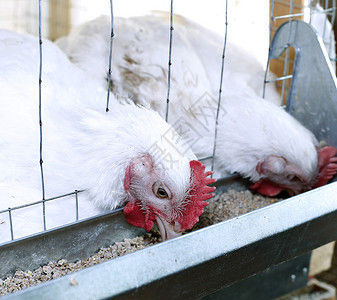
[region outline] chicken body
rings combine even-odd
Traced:
[[[83,71],[71,63],[65,55],[51,42],[44,40],[43,47],[42,100],[43,164],[46,199],[78,190],[85,190],[79,194],[80,212],[80,219],[85,218],[126,204],[125,213],[127,221],[134,225],[150,230],[153,223],[157,223],[164,239],[176,236],[193,225],[197,220],[207,202],[203,201],[211,197],[209,193],[215,189],[205,185],[215,181],[207,178],[210,173],[204,172],[204,167],[199,163],[190,148],[171,127],[154,111],[138,106],[127,100],[118,102],[112,99],[110,112],[105,113],[106,91]],[[0,88],[2,92],[0,104],[0,211],[5,209],[37,201],[42,199],[41,180],[39,161],[39,96],[38,92],[39,58],[39,44],[37,38],[2,30],[0,34]],[[12,211],[15,238],[43,230],[42,205]],[[47,228],[52,228],[75,220],[75,202],[67,197],[61,200],[46,202],[46,211]],[[0,242],[6,241],[10,236],[8,214],[0,214]]]
[[[175,15],[174,35],[172,53],[170,100],[168,120],[189,142],[198,155],[210,156],[212,153],[216,111],[217,111],[223,41],[220,36],[184,18]],[[158,112],[164,118],[166,114],[167,74],[169,34],[167,14],[157,13],[151,16],[127,18],[116,18],[114,26],[116,35],[114,39],[112,57],[111,89],[114,95],[128,96],[136,103],[150,107]],[[71,61],[100,82],[102,87],[107,87],[108,82],[108,65],[110,38],[110,18],[105,15],[95,20],[86,23],[74,29],[69,36],[62,38],[56,42],[62,50],[67,54]],[[247,95],[262,95],[264,71],[257,61],[247,52],[229,43],[226,49],[226,61],[224,77],[223,100],[220,116],[224,114],[224,107],[233,95],[244,95],[239,100],[238,109],[242,106]],[[271,88],[267,91],[272,97],[273,101],[278,102],[280,98],[275,89]]]
[[[217,177],[236,171],[256,184],[251,187],[263,194],[274,196],[284,189],[291,194],[296,194],[327,182],[321,180],[322,161],[330,168],[329,179],[336,173],[336,165],[333,157],[337,151],[333,148],[320,152],[319,144],[314,135],[281,108],[262,99],[263,69],[250,54],[228,43],[226,50],[224,81],[220,108],[218,134],[215,161],[215,173]],[[213,141],[218,100],[218,94],[221,68],[222,38],[206,29],[179,16],[174,16],[174,23],[169,117],[169,121],[191,146],[199,159],[213,154]],[[111,88],[115,95],[129,95],[134,102],[150,106],[164,116],[166,111],[167,73],[169,35],[168,16],[164,14],[115,20],[114,28],[116,35],[114,39],[112,63]],[[107,71],[110,35],[110,18],[101,17],[74,29],[68,37],[61,38],[57,43],[74,63],[86,71],[104,86],[107,86]],[[273,103],[279,103],[279,95],[271,85],[266,93]]]

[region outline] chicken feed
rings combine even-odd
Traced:
[[[132,239],[126,239],[111,246],[106,248],[102,248],[94,255],[86,259],[75,262],[69,262],[64,259],[54,262],[50,262],[46,265],[39,268],[33,271],[24,271],[18,270],[14,275],[0,281],[0,296],[15,292],[46,281],[51,280],[100,263],[120,256],[140,250],[158,243],[161,241],[160,235],[156,228],[150,232]],[[204,212],[200,217],[199,221],[192,230],[196,230],[226,220],[230,219],[249,212],[266,206],[281,200],[278,198],[270,198],[255,194],[248,190],[240,191],[231,190],[226,193],[218,195],[211,199],[210,204],[204,208]],[[77,285],[75,279],[70,284]]]

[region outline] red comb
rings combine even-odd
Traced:
[[[331,146],[327,146],[322,148],[319,152],[318,157],[318,161],[319,173],[317,177],[317,181],[314,187],[312,188],[316,188],[324,185],[328,183],[334,176],[337,172],[337,157],[335,156],[337,153],[337,148]]]
[[[191,174],[192,185],[189,194],[189,200],[188,205],[185,206],[183,215],[177,219],[180,225],[181,231],[187,230],[192,228],[195,223],[199,221],[199,217],[203,212],[203,208],[208,205],[208,202],[203,200],[207,200],[214,196],[211,193],[217,188],[215,187],[210,187],[206,185],[213,183],[217,180],[212,178],[206,178],[210,175],[214,173],[210,171],[205,172],[205,165],[198,161],[194,160],[190,162]]]

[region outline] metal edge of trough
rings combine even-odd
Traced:
[[[195,299],[205,296],[268,268],[308,252],[337,238],[337,182],[288,199],[246,214],[153,246],[77,272],[4,297],[3,299],[106,299],[115,297],[119,299],[183,299]]]
[[[0,260],[1,264],[0,271],[0,278],[4,278],[13,275],[16,270],[33,270],[52,261],[56,261],[62,258],[72,262],[77,260],[84,259],[95,253],[102,247],[107,247],[114,243],[122,240],[126,238],[131,238],[146,233],[143,229],[132,226],[126,222],[121,208],[111,213],[104,214],[69,225],[65,225],[42,233],[33,235],[0,245]]]

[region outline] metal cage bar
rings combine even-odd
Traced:
[[[41,175],[41,181],[43,209],[43,226],[45,231],[46,229],[45,207],[45,184],[44,180],[43,163],[43,140],[42,119],[42,95],[41,97],[42,91],[42,42],[43,44],[41,30],[42,25],[41,18],[42,13],[41,8],[41,0],[39,0],[39,82],[39,125],[40,130],[39,135],[40,133],[39,150],[40,160],[39,160]]]
[[[223,80],[224,72],[225,58],[227,41],[228,25],[228,0],[226,0],[225,22],[226,31],[225,32],[224,42],[222,55],[221,66],[221,70],[219,87],[218,102],[216,115],[215,124],[214,136],[213,145],[212,162],[211,167],[211,171],[213,171],[214,167],[214,159],[216,151],[217,136],[218,130],[218,123],[220,108],[222,92]],[[211,176],[213,177],[213,173]]]
[[[292,0],[288,1],[272,0],[271,3],[271,10],[270,25],[269,29],[270,33],[270,46],[271,42],[274,28],[273,27],[274,22],[278,20],[291,21],[300,17],[304,18],[309,14],[309,18],[308,22],[311,24],[312,16],[318,13],[322,13],[326,15],[331,17],[331,22],[332,26],[335,22],[336,6],[336,2],[337,1],[333,0],[329,8],[328,1],[324,1],[324,7],[321,11],[317,11],[315,7],[314,8],[312,4],[313,0],[309,2],[308,7],[301,4],[296,3]],[[268,54],[267,65],[265,72],[264,86],[263,91],[263,97],[265,97],[265,92],[266,84],[273,82],[281,82],[281,104],[285,104],[288,97],[288,94],[292,77],[292,70],[289,69],[292,64],[293,64],[293,60],[290,56],[289,48],[287,48],[285,53],[285,57],[278,60],[283,62],[283,70],[282,74],[278,74],[276,79],[269,80],[268,75],[270,68],[271,63],[270,60],[270,53],[272,50],[269,45],[269,50]],[[274,10],[276,3],[289,6],[289,13],[281,15],[275,15]],[[333,29],[329,34],[329,43],[330,50],[332,46]],[[294,8],[303,10],[303,12],[293,12]],[[325,36],[326,28],[326,24],[325,22],[323,32],[323,37]],[[309,8],[309,13],[304,11],[305,7]],[[329,57],[331,61],[335,61],[337,59]],[[285,43],[285,47],[289,47],[289,45]]]
[[[107,95],[106,112],[110,111],[109,110],[110,91],[111,89],[111,72],[112,54],[113,41],[114,33],[114,25],[113,6],[113,2],[114,1],[110,0],[110,6],[111,24],[110,43],[109,52],[109,56],[108,75],[108,80]]]
[[[171,75],[172,55],[172,50],[173,30],[174,30],[173,23],[173,0],[171,0],[170,3],[170,24],[169,31],[170,29],[169,42],[169,46],[168,65],[167,86],[166,106],[166,110],[165,119],[167,123],[168,121],[169,105],[170,101],[170,97],[171,79]]]

